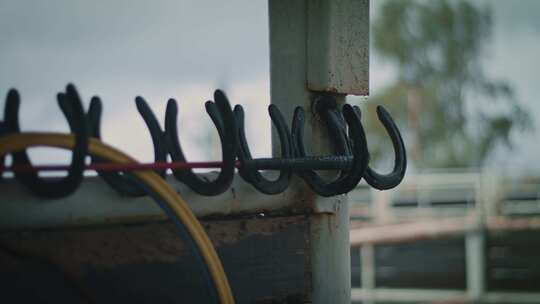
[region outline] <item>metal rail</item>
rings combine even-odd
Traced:
[[[425,200],[416,207],[392,207],[390,201],[393,194],[375,195],[379,209],[375,209],[370,222],[353,223],[350,232],[351,247],[360,247],[361,270],[362,288],[352,288],[352,300],[367,303],[383,302],[422,301],[454,301],[460,303],[475,301],[485,303],[539,303],[540,292],[495,292],[486,290],[486,279],[485,274],[486,260],[485,243],[487,234],[494,233],[531,230],[540,231],[540,218],[537,213],[531,213],[525,218],[523,213],[518,213],[519,218],[509,217],[507,204],[534,204],[540,203],[540,197],[531,197],[532,201],[509,201],[504,189],[507,181],[493,172],[481,173],[453,173],[410,176],[402,186],[394,194],[393,198],[399,198],[400,194],[416,188],[416,200]],[[387,288],[377,287],[375,283],[375,265],[374,250],[377,245],[406,243],[415,241],[460,236],[465,238],[466,290],[442,290]],[[437,191],[441,189],[461,189],[453,192],[455,200],[461,200],[460,196],[466,195],[466,189],[471,189],[473,203],[447,207],[432,205],[429,200],[438,200],[437,196],[423,193],[420,191]],[[446,208],[462,209],[460,217],[458,213],[439,212]],[[408,216],[402,217],[399,212],[407,212]],[[534,185],[530,189],[540,189],[540,185]]]

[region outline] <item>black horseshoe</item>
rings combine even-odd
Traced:
[[[402,137],[398,128],[390,115],[383,106],[377,106],[377,115],[391,139],[395,155],[394,167],[391,173],[387,174],[382,174],[378,173],[368,166],[364,178],[369,185],[379,190],[386,190],[391,189],[400,184],[404,177],[407,165],[406,149]]]
[[[161,128],[157,119],[144,99],[140,97],[136,97],[136,106],[146,125],[151,135],[154,149],[154,157],[156,162],[165,162],[167,157],[166,142]],[[141,190],[129,175],[125,175],[118,172],[108,172],[98,171],[99,176],[116,191],[122,195],[137,197],[146,195],[146,192]],[[86,116],[89,126],[91,136],[101,140],[101,132],[100,127],[101,123],[102,105],[101,100],[95,96],[91,100],[88,112]],[[92,163],[97,163],[104,162],[99,157],[91,157]],[[164,178],[166,170],[154,171]]]
[[[366,140],[365,133],[360,121],[360,115],[349,105],[343,106],[343,115],[350,129],[351,134],[353,162],[349,170],[343,171],[337,179],[327,184],[314,170],[302,170],[299,174],[317,194],[327,197],[346,193],[355,188],[365,173],[369,159]],[[303,132],[305,117],[302,109],[299,107],[295,110],[292,129],[292,140],[294,149],[297,157],[306,157],[306,153],[303,144]],[[336,136],[332,136],[335,142],[337,147],[343,151],[347,150],[346,146],[342,146],[338,143],[342,140],[335,139],[343,134],[336,134]],[[338,130],[337,126],[331,126],[331,122],[325,119],[330,130],[334,129]],[[335,113],[327,112],[327,115],[336,115]],[[337,121],[340,119],[334,116],[333,120]]]
[[[256,169],[251,168],[244,166],[246,161],[253,160],[247,143],[244,126],[244,112],[242,106],[236,105],[234,109],[234,113],[237,121],[237,134],[239,142],[238,147],[237,154],[241,164],[239,171],[240,175],[262,193],[269,194],[278,194],[283,192],[288,187],[292,171],[289,167],[279,170],[279,177],[275,180],[268,180]],[[283,116],[279,110],[275,105],[270,105],[268,109],[272,122],[278,132],[280,142],[282,158],[292,158],[291,139],[290,132]]]
[[[149,130],[152,140],[154,148],[154,156],[155,162],[166,162],[167,160],[168,149],[167,148],[167,142],[165,138],[165,132],[161,128],[159,123],[156,117],[150,108],[145,100],[142,97],[138,96],[136,98],[136,106],[138,110]],[[166,170],[154,170],[159,175],[165,178]]]
[[[75,136],[75,144],[72,155],[71,163],[69,167],[67,176],[58,180],[46,180],[39,177],[37,173],[33,172],[27,173],[15,173],[15,178],[29,188],[33,193],[42,198],[51,199],[68,196],[76,190],[83,180],[83,174],[88,145],[88,133],[85,115],[81,100],[74,86],[70,84],[66,88],[66,93],[59,93],[57,96],[58,104],[66,117],[75,117],[78,119],[68,119],[69,126],[72,132]],[[5,119],[4,123],[8,133],[20,133],[18,114],[20,103],[20,98],[17,90],[10,90],[6,99]],[[13,163],[17,165],[32,166],[31,162],[25,150],[13,153]]]
[[[316,110],[318,114],[326,124],[335,143],[336,153],[339,155],[344,155],[348,156],[352,155],[352,150],[350,141],[347,132],[346,123],[342,113],[337,108],[337,103],[335,99],[330,96],[322,96],[316,104]]]
[[[222,147],[222,166],[217,178],[211,181],[202,178],[192,171],[191,169],[173,170],[174,176],[185,184],[194,191],[200,194],[209,196],[221,194],[227,190],[232,183],[235,171],[236,151],[237,142],[236,133],[236,125],[235,118],[228,99],[222,91],[216,90],[214,93],[214,102],[209,101],[205,103],[206,111],[211,118],[218,132]],[[178,138],[177,121],[178,108],[175,99],[170,99],[167,105],[165,122],[166,136],[168,140],[169,152],[173,161],[178,162],[187,162]]]

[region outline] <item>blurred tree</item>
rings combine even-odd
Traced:
[[[505,82],[488,79],[482,69],[484,50],[491,34],[491,11],[487,8],[481,8],[464,1],[419,1],[402,0],[384,2],[381,6],[380,15],[375,18],[372,29],[374,52],[398,66],[398,79],[382,92],[370,98],[368,105],[369,116],[366,126],[371,134],[376,134],[369,142],[375,158],[383,157],[382,151],[392,151],[386,146],[382,150],[380,142],[387,141],[384,131],[375,119],[374,106],[384,104],[391,112],[406,136],[409,159],[419,168],[481,166],[497,145],[501,143],[511,147],[510,134],[515,127],[526,129],[531,128],[531,121],[528,115],[517,103],[510,85]]]

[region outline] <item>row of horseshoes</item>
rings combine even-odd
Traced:
[[[261,192],[267,194],[278,194],[286,190],[294,173],[304,180],[315,193],[325,197],[348,193],[354,189],[363,178],[372,187],[381,190],[394,188],[403,180],[407,165],[406,152],[400,132],[388,112],[381,105],[377,109],[377,113],[392,142],[395,154],[394,169],[388,174],[377,173],[369,165],[369,154],[366,137],[361,121],[361,113],[358,107],[345,104],[340,110],[331,96],[321,96],[317,103],[316,112],[328,129],[329,137],[333,142],[336,155],[324,156],[308,156],[304,145],[303,134],[305,122],[305,112],[300,106],[295,109],[290,129],[279,109],[274,105],[269,106],[268,111],[280,141],[281,158],[253,159],[245,136],[243,107],[237,104],[233,109],[223,91],[215,90],[213,101],[206,101],[205,107],[218,133],[221,144],[222,158],[217,177],[211,180],[196,173],[191,168],[171,169],[174,177],[198,194],[209,196],[218,195],[228,190],[232,183],[236,170],[243,179]],[[83,181],[89,137],[101,138],[100,126],[102,109],[102,103],[99,97],[92,97],[87,112],[74,85],[68,85],[65,91],[57,95],[58,103],[75,137],[75,144],[67,176],[59,179],[48,179],[39,177],[37,172],[14,172],[14,177],[38,196],[44,198],[59,198],[73,193]],[[172,162],[189,164],[178,137],[177,119],[178,107],[174,99],[169,100],[166,108],[164,130],[144,99],[138,96],[134,102],[150,133],[153,143],[155,164],[166,163],[169,155]],[[0,122],[0,135],[20,133],[19,114],[20,98],[18,92],[13,89],[8,92],[5,105],[4,120]],[[126,173],[97,170],[100,177],[118,193],[130,196],[141,196],[145,194]],[[12,153],[13,166],[33,166],[25,150]],[[339,174],[332,182],[322,178],[315,170],[338,170]],[[260,173],[265,169],[279,171],[279,177],[271,180]],[[155,172],[166,178],[166,169],[159,167]],[[95,164],[104,163],[100,158],[92,157],[91,162]],[[5,156],[0,156],[0,168],[6,168],[4,164]]]

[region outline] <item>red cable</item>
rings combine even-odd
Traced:
[[[107,172],[118,171],[150,170],[179,169],[206,168],[220,168],[223,163],[219,161],[211,161],[207,162],[166,162],[144,163],[98,163],[87,165],[85,166],[85,170],[91,170]],[[23,173],[25,172],[48,171],[66,171],[69,169],[69,165],[15,165],[6,167],[0,166],[0,172],[19,172]],[[240,167],[240,162],[236,161],[235,167]]]

